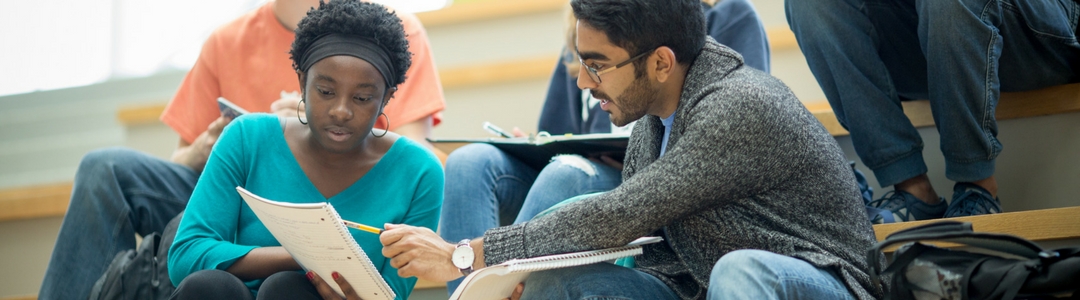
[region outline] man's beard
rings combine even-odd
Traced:
[[[650,103],[659,97],[659,90],[651,87],[646,76],[638,76],[622,94],[620,98],[617,102],[601,92],[593,91],[595,98],[604,99],[608,99],[611,105],[615,106],[619,114],[609,113],[611,121],[614,125],[621,127],[639,119],[647,113],[647,108]]]

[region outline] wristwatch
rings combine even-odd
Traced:
[[[473,270],[473,265],[475,257],[472,247],[470,245],[470,239],[464,239],[457,244],[455,249],[452,254],[452,262],[455,267],[459,268],[463,275],[468,276]]]

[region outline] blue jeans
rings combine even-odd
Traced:
[[[902,111],[900,100],[929,99],[941,141],[941,150],[946,162],[946,177],[957,182],[969,182],[988,178],[994,174],[994,162],[1002,147],[996,136],[998,131],[994,115],[1000,92],[1022,91],[1079,81],[1077,70],[1080,66],[1080,46],[1076,38],[1079,5],[1072,0],[786,0],[787,18],[811,69],[841,124],[850,131],[855,150],[866,165],[873,170],[881,186],[889,186],[928,172],[922,157],[923,140]]]
[[[800,259],[761,250],[737,250],[728,253],[719,259],[711,272],[708,293],[708,300],[732,299],[856,299],[836,274],[829,270],[816,267]]]
[[[162,231],[167,223],[184,209],[199,175],[187,167],[158,159],[136,151],[120,148],[109,148],[90,152],[82,160],[76,174],[70,203],[62,224],[38,297],[40,299],[86,299],[93,285],[118,252],[136,248],[135,234],[145,235]]]
[[[525,288],[522,295],[521,300],[536,299],[652,299],[658,300],[679,298],[670,288],[657,278],[649,274],[630,268],[623,267],[607,263],[597,263],[588,265],[537,272],[530,275],[525,282]]]
[[[489,144],[471,144],[462,147],[451,153],[446,161],[445,192],[439,228],[439,233],[444,240],[455,243],[463,239],[470,239],[482,236],[486,230],[503,225],[525,222],[542,211],[566,199],[579,195],[610,190],[621,182],[621,173],[617,169],[576,156],[558,156],[542,170],[538,171]],[[461,279],[446,283],[450,292],[456,289]]]

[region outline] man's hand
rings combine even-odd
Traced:
[[[402,277],[414,277],[436,282],[446,282],[462,276],[460,270],[454,266],[451,260],[455,245],[446,242],[431,230],[427,228],[396,224],[385,224],[385,230],[380,236],[380,240],[384,247],[381,254],[390,259],[391,266],[398,269],[398,275]]]
[[[200,134],[190,145],[181,139],[180,144],[172,156],[172,161],[179,164],[184,165],[197,172],[201,172],[205,165],[212,149],[224,128],[232,119],[222,116],[209,124],[207,130]]]
[[[597,157],[590,157],[589,160],[593,162],[609,166],[618,170],[622,171],[624,165],[621,161],[617,160],[606,154],[603,154]]]
[[[514,137],[526,137],[529,135],[522,130],[518,127],[515,126],[512,130],[511,133]]]
[[[314,272],[309,271],[306,275],[324,300],[329,300],[342,299],[342,297],[333,290],[331,286]],[[337,272],[332,272],[333,279],[338,285],[346,296],[346,300],[361,300],[357,293],[344,277]]]
[[[301,99],[302,99],[299,93],[295,92],[289,93],[281,90],[281,98],[273,102],[270,109],[273,113],[285,118],[296,118],[305,111],[305,103],[300,103]]]

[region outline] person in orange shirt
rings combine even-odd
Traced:
[[[180,135],[179,145],[168,162],[131,149],[111,148],[92,151],[83,158],[77,171],[70,204],[61,227],[38,297],[42,299],[85,299],[116,253],[135,248],[135,234],[144,235],[161,231],[169,221],[183,211],[218,136],[231,119],[221,115],[216,99],[222,97],[251,112],[273,112],[283,117],[296,118],[304,108],[300,101],[297,74],[291,65],[289,50],[294,38],[293,30],[310,8],[319,6],[319,0],[276,0],[268,3],[217,29],[205,42],[199,57],[161,116],[161,120]],[[375,127],[387,129],[416,141],[432,149],[425,139],[439,122],[445,103],[426,33],[415,15],[396,12],[403,22],[413,62],[405,74],[407,78],[379,117]]]

